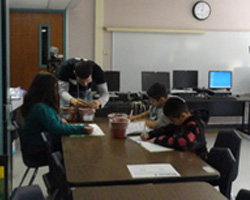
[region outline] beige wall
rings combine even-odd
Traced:
[[[104,21],[104,26],[118,26],[141,27],[187,29],[206,29],[225,30],[223,29],[243,30],[250,29],[250,11],[249,13],[250,4],[250,0],[206,0],[212,6],[212,12],[210,18],[202,22],[195,19],[192,15],[192,7],[197,0],[125,0],[104,0],[105,4]]]
[[[104,27],[124,27],[143,28],[178,29],[197,29],[225,31],[250,31],[250,0],[206,0],[212,7],[211,17],[204,21],[197,21],[192,15],[192,6],[198,1],[194,0],[104,0],[104,21]],[[94,59],[94,46],[95,36],[94,38],[95,28],[94,24],[95,22],[95,0],[84,0],[73,10],[68,10],[68,58],[74,56],[79,56],[91,59]],[[102,65],[104,69],[111,69],[112,53],[112,36],[111,32],[103,31],[104,36],[103,43],[103,63]]]
[[[94,16],[95,5],[94,0],[82,0],[75,9],[71,9],[67,11],[67,58],[76,57],[80,57],[84,58],[93,59],[94,57],[94,32],[95,34],[94,25],[95,21]]]

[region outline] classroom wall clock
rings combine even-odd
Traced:
[[[200,20],[204,20],[208,18],[210,16],[211,12],[211,6],[209,5],[210,4],[204,1],[199,1],[194,4],[192,12],[193,12],[193,16],[197,19]]]

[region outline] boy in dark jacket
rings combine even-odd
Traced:
[[[173,97],[168,99],[164,107],[164,114],[168,117],[171,122],[172,123],[157,130],[152,131],[147,134],[143,133],[141,136],[142,140],[147,140],[150,142],[158,144],[179,150],[185,150],[194,152],[203,159],[206,159],[207,155],[207,150],[205,137],[204,130],[204,121],[197,116],[198,115],[193,114],[189,111],[188,107],[183,99],[177,97]]]

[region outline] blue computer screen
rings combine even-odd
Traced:
[[[210,71],[209,74],[209,88],[214,89],[228,89],[232,88],[232,72],[230,71]]]

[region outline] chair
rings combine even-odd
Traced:
[[[19,135],[21,148],[22,156],[23,161],[27,168],[23,176],[19,185],[19,187],[21,187],[28,173],[31,168],[34,168],[34,171],[28,185],[32,185],[33,182],[37,174],[39,167],[47,166],[48,164],[48,153],[45,145],[44,149],[41,149],[41,151],[36,153],[37,154],[31,154],[30,150],[29,149],[29,143],[25,138],[23,135],[22,131],[18,130]]]
[[[232,130],[221,130],[219,131],[214,144],[214,147],[222,147],[229,148],[231,151],[236,161],[234,168],[233,172],[234,170],[233,180],[235,180],[238,174],[239,161],[240,157],[241,142],[241,138],[237,132],[235,130],[231,129]]]
[[[249,200],[250,198],[250,190],[242,189],[238,192],[238,193],[236,197],[236,200]]]
[[[44,133],[40,134],[42,135],[43,140],[45,143],[47,147],[48,159],[49,172],[43,175],[43,180],[47,189],[47,193],[53,200],[58,198],[56,198],[58,195],[58,191],[56,183],[55,184],[53,180],[55,175],[53,175],[51,171],[55,171],[54,168],[52,161],[52,153],[53,151],[51,138],[50,138],[49,134]]]
[[[48,177],[52,188],[53,188],[52,199],[59,200],[71,200],[72,198],[72,192],[68,182],[67,182],[66,178],[65,169],[63,165],[63,158],[61,152],[54,152],[51,157],[51,161],[49,165],[49,174],[47,174],[47,179]]]
[[[213,185],[218,185],[219,187],[220,192],[229,199],[230,199],[231,191],[231,187],[233,180],[235,172],[234,171],[234,166],[236,162],[236,161],[230,149],[229,148],[225,148],[213,147],[210,151],[208,155],[207,163],[208,163],[213,167],[218,170],[220,174],[220,178],[214,181],[209,182]]]
[[[45,199],[39,186],[37,185],[33,185],[29,186],[25,186],[16,188],[13,192],[10,198],[10,200],[45,200]]]

